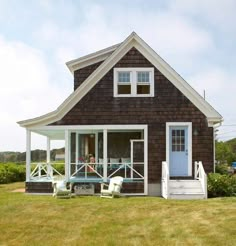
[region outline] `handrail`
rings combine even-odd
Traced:
[[[118,172],[122,170],[124,170],[124,179],[140,180],[144,179],[144,175],[142,173],[135,169],[133,165],[136,165],[144,166],[144,162],[133,162],[133,164],[131,162],[127,163],[123,162],[123,163],[118,162],[120,163],[109,163],[107,164],[107,168],[111,171],[108,176],[108,178],[112,178]],[[103,163],[91,163],[79,162],[78,164],[76,163],[71,163],[71,165],[75,165],[76,166],[75,170],[71,175],[71,177],[77,177],[75,176],[82,172],[84,174],[84,178],[86,179],[90,179],[90,177],[88,177],[88,168],[93,171],[94,174],[98,176],[98,178],[103,178],[103,174],[99,173],[98,167],[103,167]],[[137,177],[133,177],[132,174],[133,172],[136,176]],[[116,166],[112,169],[111,169],[113,165]],[[130,173],[127,172],[130,171]]]
[[[52,166],[57,163],[37,163],[35,167],[31,173],[30,175],[30,179],[33,180],[37,180],[42,178],[46,178],[48,180],[52,180],[53,178],[53,174],[54,172],[60,176],[63,177],[63,175],[57,170]],[[42,174],[42,170],[43,172],[45,174]],[[34,165],[33,162],[32,165]]]
[[[200,181],[204,194],[204,198],[207,199],[207,176],[204,170],[203,166],[202,161],[197,162],[196,160],[195,163],[195,179],[198,179]]]
[[[168,166],[166,161],[163,161],[162,164],[162,196],[167,199],[168,199],[169,195],[169,173]]]

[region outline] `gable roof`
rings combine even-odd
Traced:
[[[206,116],[209,125],[221,122],[223,119],[221,115],[206,101],[168,64],[146,43],[134,32],[133,32],[121,43],[81,58],[68,62],[67,65],[71,72],[73,72],[77,69],[99,61],[105,60],[71,95],[54,111],[39,117],[19,122],[20,126],[28,128],[47,125],[59,120],[81,100],[98,82],[133,46],[143,55],[177,88]]]

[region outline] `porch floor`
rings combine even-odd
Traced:
[[[101,183],[105,181],[101,178],[85,178],[77,177],[73,177],[69,179],[69,182],[74,183],[78,182],[87,183]],[[35,179],[30,180],[29,182],[43,182],[41,183],[47,182],[51,182],[59,180],[62,180],[66,178],[61,176],[57,176],[53,178],[47,177],[43,177]],[[133,183],[140,182],[144,182],[144,180],[140,178],[141,179],[136,179],[124,178],[123,182]],[[111,178],[108,178],[108,182],[110,179]]]

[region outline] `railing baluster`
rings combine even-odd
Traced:
[[[167,199],[169,196],[169,172],[167,164],[164,160],[162,163],[162,196]]]
[[[201,161],[197,162],[195,162],[195,171],[197,168],[197,180],[198,178],[200,182],[206,199],[207,197],[207,176],[204,170],[203,165]]]

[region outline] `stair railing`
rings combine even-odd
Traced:
[[[198,179],[200,181],[204,194],[204,198],[207,199],[207,176],[204,170],[202,162],[200,160],[199,162],[195,161],[195,179]]]
[[[168,166],[166,161],[163,161],[162,164],[162,196],[167,199],[168,199],[169,195],[169,171]]]

